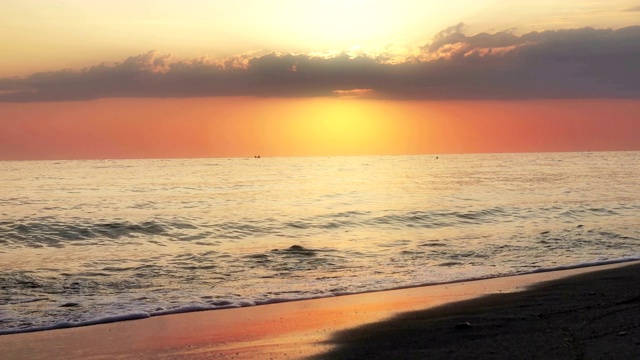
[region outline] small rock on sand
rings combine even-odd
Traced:
[[[472,325],[468,322],[462,322],[464,323],[459,323],[454,326],[454,329],[459,330],[468,329],[472,328]]]

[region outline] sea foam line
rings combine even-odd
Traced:
[[[273,304],[332,297],[389,291],[429,286],[441,285],[505,277],[583,268],[623,263],[636,261],[640,261],[640,256],[622,258],[597,261],[593,261],[576,264],[552,267],[541,268],[527,272],[470,278],[467,278],[444,282],[435,282],[415,284],[384,289],[355,292],[339,292],[309,297],[289,298],[275,298],[254,301],[244,300],[216,306],[207,306],[195,304],[191,304],[176,308],[156,311],[152,312],[145,312],[139,311],[121,315],[112,315],[79,322],[62,322],[52,325],[20,329],[0,330],[0,335],[6,335],[27,333],[51,330],[55,330],[103,324],[125,321],[144,319],[151,317],[196,312],[238,308]]]

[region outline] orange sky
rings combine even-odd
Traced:
[[[436,101],[397,101],[313,98],[309,99],[197,98],[193,99],[107,99],[78,102],[0,103],[0,159],[141,158],[268,156],[290,156],[502,152],[633,150],[640,150],[640,100]]]
[[[636,0],[539,0],[392,0],[252,0],[218,1],[194,0],[84,1],[5,0],[0,7],[0,160],[47,159],[304,156],[505,152],[640,150],[640,47],[640,7]]]

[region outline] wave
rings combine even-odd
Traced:
[[[338,212],[281,221],[274,217],[263,218],[213,221],[205,217],[168,219],[155,218],[139,222],[125,221],[110,221],[92,222],[76,218],[64,222],[52,217],[42,217],[27,221],[0,221],[0,245],[34,247],[53,247],[60,248],[68,245],[99,244],[108,244],[121,239],[137,238],[148,241],[155,241],[159,239],[182,242],[199,242],[206,245],[212,245],[214,241],[235,240],[273,236],[288,238],[302,238],[314,234],[329,234],[354,229],[373,229],[382,230],[460,228],[481,225],[502,224],[509,225],[538,221],[569,223],[577,223],[585,219],[598,218],[608,216],[623,217],[636,213],[620,207],[609,208],[581,206],[556,206],[535,208],[530,207],[498,206],[486,208],[453,210],[417,210],[401,212],[395,211],[352,211]]]
[[[190,224],[172,222],[168,223],[152,220],[140,222],[119,221],[92,223],[84,223],[80,221],[75,221],[70,223],[55,221],[51,221],[47,218],[42,218],[37,221],[6,221],[0,223],[0,244],[15,245],[38,248],[45,246],[58,248],[89,240],[111,240],[141,236],[167,236],[171,234],[172,229],[195,228]]]
[[[9,329],[0,329],[0,335],[17,334],[95,325],[116,322],[144,319],[152,317],[185,313],[265,305],[313,299],[369,293],[413,288],[420,287],[474,281],[486,279],[531,274],[545,272],[583,268],[622,263],[640,261],[640,257],[625,257],[625,258],[586,262],[562,266],[540,268],[526,272],[481,276],[483,277],[460,278],[452,281],[420,283],[382,289],[359,291],[339,291],[318,295],[294,297],[283,297],[260,300],[249,300],[245,299],[236,301],[224,300],[212,300],[205,304],[188,304],[176,306],[170,309],[159,308],[152,312],[138,311],[132,311],[121,314],[101,316],[88,320],[74,322],[70,321],[64,321],[51,325]],[[68,307],[74,307],[83,305],[78,303],[69,303]],[[442,264],[439,266],[454,266],[457,264]],[[32,301],[40,301],[46,299],[35,299]],[[65,307],[66,303],[60,306]]]

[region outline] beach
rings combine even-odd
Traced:
[[[640,263],[632,262],[412,288],[281,303],[250,307],[178,314],[74,328],[0,336],[4,359],[213,359],[217,358],[256,359],[316,358],[320,359],[399,358],[574,359],[630,359],[640,357],[640,290],[638,286]]]

